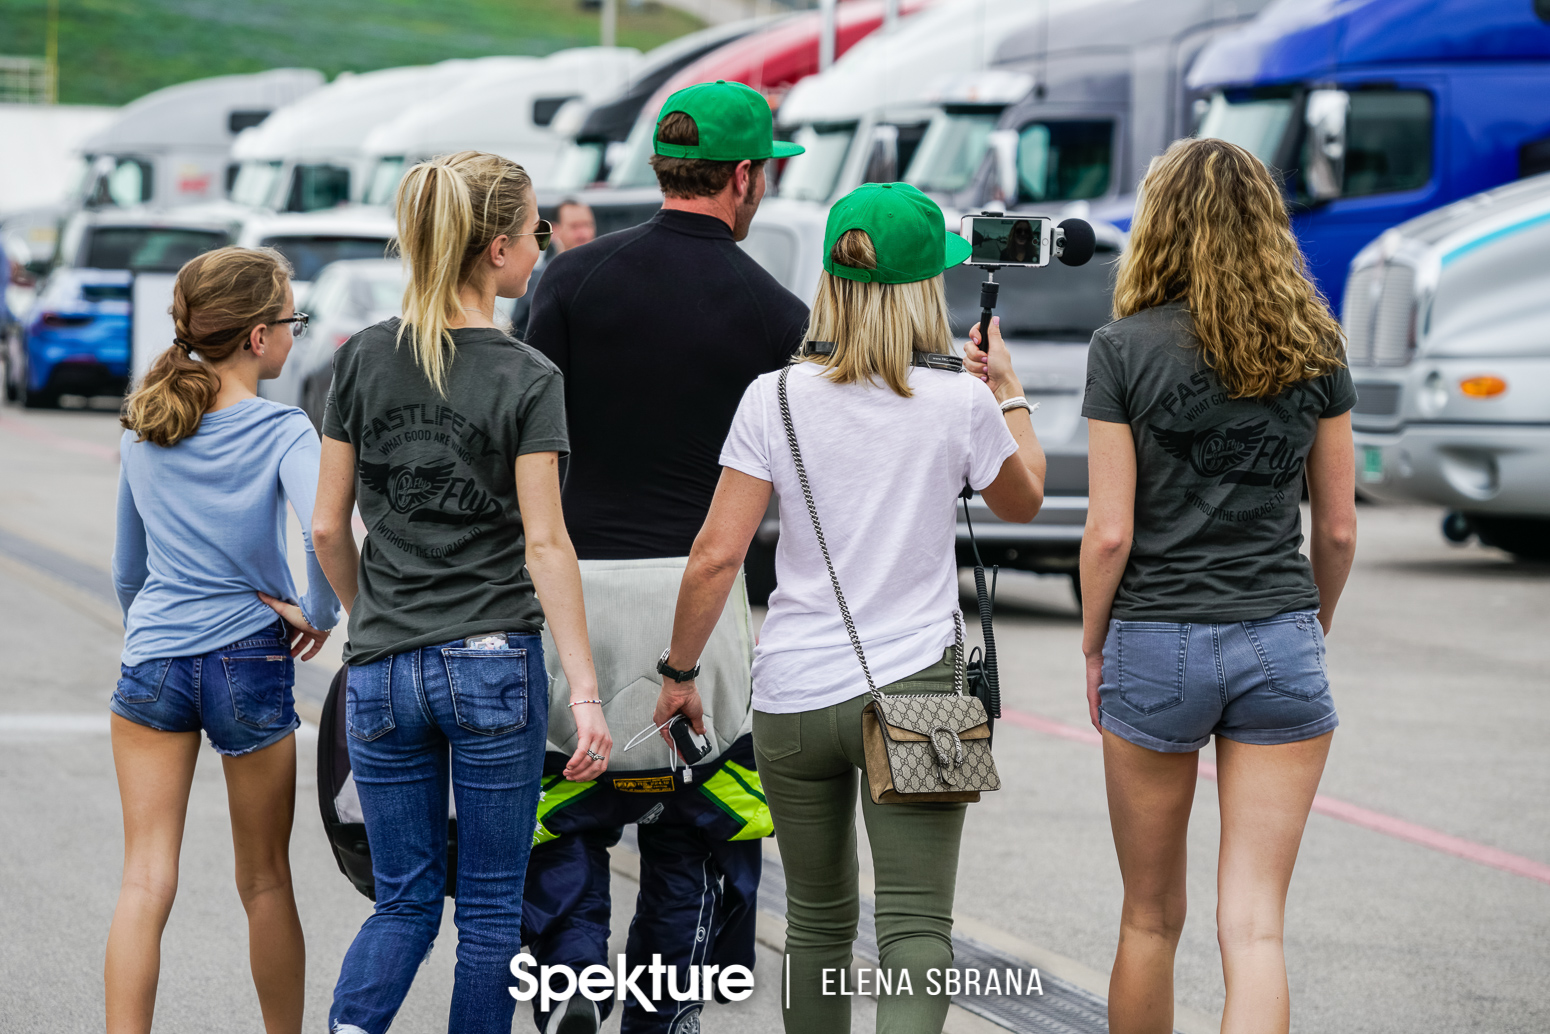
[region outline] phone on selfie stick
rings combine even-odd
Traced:
[[[985,212],[978,216],[963,217],[961,234],[972,243],[968,264],[986,269],[987,277],[981,288],[980,348],[988,354],[990,325],[998,299],[999,285],[993,273],[1005,267],[1038,268],[1048,265],[1052,256],[1069,266],[1081,266],[1090,260],[1095,250],[1095,235],[1090,223],[1072,217],[1057,224],[1043,216],[1022,216]],[[974,491],[966,484],[962,493],[965,518],[975,559],[975,580],[984,645],[982,656],[968,660],[966,673],[971,693],[984,704],[992,733],[995,719],[1000,717],[999,679],[993,627],[994,579],[987,589],[984,566],[974,535],[968,503]]]
[[[966,263],[986,269],[988,276],[981,289],[981,349],[988,352],[988,330],[998,299],[999,285],[993,274],[1004,267],[1037,268],[1047,266],[1052,256],[1067,266],[1081,266],[1088,262],[1094,253],[1095,237],[1092,226],[1082,219],[1069,218],[1057,224],[1047,216],[1014,216],[985,212],[980,215],[963,217],[961,234],[970,241],[972,250]]]

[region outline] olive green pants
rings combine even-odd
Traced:
[[[786,878],[789,1001],[782,987],[783,1020],[787,1034],[850,1034],[851,998],[838,993],[841,970],[848,990],[855,991],[849,971],[860,916],[855,808],[859,780],[863,816],[873,856],[876,925],[882,968],[895,992],[878,995],[878,1034],[941,1034],[950,1001],[945,994],[929,994],[928,970],[936,969],[936,988],[943,986],[942,970],[952,965],[952,913],[958,857],[966,804],[873,804],[866,784],[861,715],[871,696],[865,695],[813,711],[785,714],[754,712],[753,735],[760,777],[772,816]],[[883,689],[887,693],[944,692],[952,690],[951,649],[942,661]],[[908,972],[911,993],[898,993],[904,970]]]

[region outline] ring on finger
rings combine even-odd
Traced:
[[[588,748],[586,751],[588,757],[595,761],[601,762],[606,761],[606,754],[600,754]]]

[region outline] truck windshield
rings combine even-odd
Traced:
[[[655,130],[655,122],[642,119],[637,121],[625,143],[623,156],[611,170],[608,181],[610,186],[621,189],[656,186],[657,181],[650,163],[652,152],[652,135]]]
[[[350,172],[348,168],[330,164],[305,164],[294,167],[288,201],[285,207],[287,211],[306,212],[326,210],[349,202]]]
[[[80,264],[84,268],[175,273],[188,261],[204,252],[226,245],[229,236],[219,231],[161,227],[101,226],[92,229]]]
[[[551,184],[552,188],[559,191],[581,190],[599,180],[602,169],[606,143],[600,140],[572,141],[561,154]]]
[[[364,198],[365,204],[378,205],[386,205],[392,203],[397,187],[403,175],[406,162],[404,156],[390,156],[379,159],[373,170]]]
[[[778,190],[780,197],[823,202],[828,201],[834,190],[857,129],[855,122],[840,124],[803,126],[793,135],[793,142],[805,148],[805,152],[790,159],[781,175]]]
[[[904,176],[905,181],[927,192],[954,193],[967,187],[978,168],[985,152],[988,138],[998,118],[998,112],[993,109],[969,112],[941,112],[934,116]]]
[[[256,207],[268,206],[281,166],[281,161],[269,161],[249,160],[241,163],[231,190],[231,199],[239,203]]]
[[[1109,190],[1113,149],[1113,122],[1108,120],[1036,122],[1025,125],[1019,131],[1018,158],[1019,195],[1034,201],[1065,201],[1100,197]]]
[[[320,270],[330,262],[345,259],[380,259],[385,258],[389,242],[387,238],[375,237],[296,235],[271,237],[261,240],[260,246],[277,248],[293,265],[295,279],[307,282],[314,280]]]
[[[1220,91],[1212,95],[1196,136],[1204,138],[1217,138],[1239,145],[1252,153],[1268,166],[1275,167],[1278,152],[1294,113],[1294,100],[1289,94],[1276,96],[1246,94],[1232,98]]]

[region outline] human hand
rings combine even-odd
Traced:
[[[1101,652],[1094,654],[1087,654],[1086,659],[1086,686],[1090,720],[1096,730],[1101,731],[1099,702],[1100,698],[1099,689],[1102,683],[1102,670],[1103,658]]]
[[[577,749],[564,768],[563,775],[567,780],[581,782],[595,779],[606,771],[608,759],[613,742],[601,706],[596,703],[579,703],[570,709],[577,728]],[[596,693],[593,689],[591,696],[582,699],[595,699]]]
[[[701,736],[705,735],[702,701],[698,693],[696,683],[692,680],[680,683],[665,679],[652,719],[654,725],[662,726],[676,714],[681,715],[694,731]],[[663,726],[659,733],[672,751],[677,750],[669,729]]]
[[[1023,394],[1021,384],[1012,366],[1011,357],[1002,337],[999,327],[999,317],[993,317],[989,327],[988,351],[982,342],[978,323],[970,327],[970,340],[965,349],[965,369],[987,383],[999,402]]]
[[[306,661],[315,657],[331,633],[314,628],[305,618],[299,606],[295,604],[279,600],[260,591],[255,593],[261,601],[273,610],[285,622],[291,656]]]

